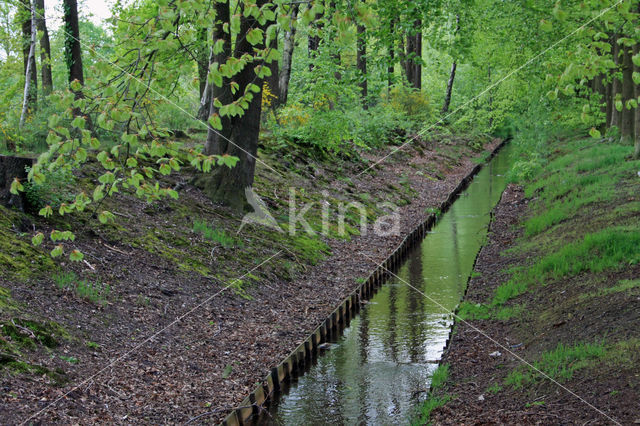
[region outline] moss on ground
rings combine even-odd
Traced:
[[[18,231],[22,223],[28,223],[26,215],[10,210],[0,205],[0,268],[4,273],[5,278],[22,281],[43,276],[55,268],[55,264],[49,255],[41,249],[33,246],[30,240],[31,235]]]

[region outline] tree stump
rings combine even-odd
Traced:
[[[26,182],[27,174],[25,167],[32,167],[34,163],[34,159],[30,158],[0,155],[0,204],[7,207],[13,207],[23,212],[26,205],[26,201],[24,193],[16,195],[10,193],[10,188],[13,181],[16,178],[20,179],[22,183]]]

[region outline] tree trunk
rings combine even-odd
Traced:
[[[29,31],[30,37],[29,47],[25,63],[26,67],[25,72],[25,79],[23,105],[19,125],[20,128],[22,128],[29,112],[35,110],[37,103],[37,74],[35,60],[36,28],[35,19],[35,8],[30,4],[30,27]],[[25,26],[23,22],[23,33],[25,33],[24,28]]]
[[[205,87],[201,91],[200,99],[200,103],[197,114],[197,118],[202,121],[206,122],[210,114],[210,108],[212,100],[212,83],[208,83],[208,73],[209,67],[213,60],[213,51],[211,48],[210,51],[207,69],[207,74],[204,79]]]
[[[22,0],[23,5],[23,9],[20,13],[23,39],[23,67],[25,78],[25,101],[23,104],[23,111],[26,104],[26,112],[22,112],[25,116],[29,111],[34,112],[37,108],[37,70],[35,56],[35,44],[36,30],[33,15],[34,10],[31,4],[30,0]],[[23,118],[21,115],[21,127],[23,123]]]
[[[206,89],[210,55],[207,43],[207,28],[200,28],[197,33],[197,37],[198,45],[196,50],[199,90],[199,98],[202,99]]]
[[[275,108],[279,105],[280,94],[280,90],[279,81],[280,81],[279,74],[280,73],[278,60],[274,60],[268,65],[271,72],[271,75],[266,78],[265,81],[271,95],[265,104],[266,105],[268,104],[270,107]],[[278,36],[276,35],[273,40],[271,40],[269,45],[270,49],[274,50],[278,50]]]
[[[341,56],[338,50],[335,50],[331,55],[332,59],[333,58],[336,69],[334,73],[334,78],[339,81],[342,79],[342,75],[339,70],[341,65]],[[329,28],[331,29],[330,34],[330,39],[334,40],[338,37],[338,33],[334,25],[330,25]],[[335,12],[337,10],[335,1],[331,1],[329,5],[329,16],[332,16]],[[330,109],[333,109],[333,102],[330,102]]]
[[[416,27],[418,31],[415,35],[415,46],[414,69],[414,76],[413,87],[421,91],[422,85],[422,65],[421,65],[423,45],[422,40],[422,20],[416,20]]]
[[[399,59],[401,70],[403,70],[405,74],[406,77],[407,73],[407,52],[405,48],[405,41],[406,37],[404,35],[399,38],[399,46],[398,51]]]
[[[77,0],[63,0],[64,23],[65,39],[65,58],[67,67],[69,74],[69,81],[70,83],[76,80],[82,85],[84,85],[83,69],[79,29],[78,17]]]
[[[413,57],[412,53],[414,53],[416,49],[414,45],[415,43],[415,39],[414,35],[407,34],[406,39],[406,44],[405,61],[404,65],[406,78],[409,85],[413,87],[414,78],[414,74]]]
[[[317,51],[318,51],[321,39],[319,33],[323,26],[321,20],[323,17],[323,13],[317,13],[314,18],[312,25],[311,23],[312,34],[308,36],[308,56],[311,60],[309,64],[309,70],[312,71],[314,67],[313,59],[317,58]]]
[[[292,60],[295,44],[295,34],[296,30],[295,23],[299,7],[299,4],[293,4],[291,7],[291,18],[290,29],[284,33],[282,61],[279,84],[280,95],[279,104],[281,105],[285,105],[287,101],[290,81]]]
[[[39,42],[40,43],[41,71],[41,76],[43,91],[46,96],[51,93],[53,89],[51,65],[51,59],[50,43],[48,31],[46,24],[44,0],[35,0],[36,14],[36,24],[37,30],[41,35]]]
[[[27,173],[24,167],[32,167],[35,161],[31,158],[7,156],[0,155],[0,205],[13,208],[24,211],[27,206],[27,200],[24,191],[16,195],[10,193],[10,187],[15,178],[24,183],[27,179]]]
[[[635,108],[634,121],[634,127],[635,131],[634,140],[634,159],[640,159],[640,104]],[[635,84],[635,93],[636,99],[640,99],[640,84]],[[640,54],[640,45],[635,43],[634,50],[634,55]],[[636,73],[640,73],[640,66],[634,64],[634,70]]]
[[[420,62],[422,55],[422,23],[420,19],[415,19],[414,26],[415,34],[407,34],[405,73],[409,84],[414,88],[420,90],[421,88],[421,74],[422,70]]]
[[[454,60],[451,67],[450,76],[447,85],[445,97],[442,109],[442,115],[444,115],[448,112],[450,104],[452,92],[452,89],[455,77],[457,65],[456,61]]]
[[[224,30],[225,24],[230,21],[230,9],[229,0],[215,3],[216,17],[212,32],[213,46],[219,40],[223,40],[223,46],[222,51],[216,54],[212,52],[210,63],[224,64],[231,55],[231,37],[230,33]],[[214,154],[219,155],[226,152],[231,130],[231,121],[229,116],[221,117],[222,125],[222,130],[218,131],[209,126],[205,148],[205,154],[209,155]],[[214,104],[214,100],[218,100],[224,105],[231,103],[233,100],[228,79],[223,77],[222,87],[218,87],[213,82],[208,84],[211,88],[211,99],[207,116],[220,113],[218,109]]]
[[[623,57],[622,64],[623,81],[622,82],[622,94],[623,108],[621,114],[621,142],[626,143],[632,141],[634,136],[634,122],[635,110],[627,108],[627,102],[634,98],[634,85],[632,77],[633,70],[632,53],[632,47],[625,46],[621,46],[622,53]]]
[[[236,116],[230,119],[226,117],[222,118],[223,132],[215,132],[210,127],[205,148],[205,154],[229,155],[238,157],[239,161],[234,168],[230,169],[225,166],[218,167],[215,172],[205,177],[200,181],[206,194],[211,200],[225,204],[237,210],[241,210],[245,203],[245,189],[253,184],[254,177],[261,117],[262,91],[253,96],[248,108],[242,116]],[[254,66],[259,65],[255,60],[251,66],[246,66],[232,78],[240,87],[234,96],[226,89],[229,85],[224,83],[221,89],[214,86],[213,93],[213,99],[223,97],[227,99],[221,99],[222,105],[238,99],[244,92],[248,84],[255,84],[262,88],[263,80],[255,74]],[[265,22],[262,26],[251,16],[247,17],[243,16],[241,20],[241,28],[237,40],[233,57],[239,58],[246,54],[252,55],[255,49],[264,49],[264,45],[251,45],[244,36],[252,28],[266,29],[270,22]],[[222,9],[222,13],[216,14],[217,19],[229,17],[229,2],[216,3],[216,9]],[[224,22],[217,21],[213,32],[216,37],[230,37],[223,29]],[[259,8],[266,4],[266,0],[258,0],[256,3]],[[211,110],[215,112],[215,106],[211,105]],[[225,47],[230,44],[225,41]]]
[[[361,91],[363,108],[368,110],[368,84],[367,69],[366,46],[366,28],[362,23],[357,26],[358,39],[357,37],[357,68],[360,74],[359,77],[361,80],[359,84]]]
[[[390,39],[387,48],[389,57],[387,64],[387,86],[389,92],[394,82],[395,48],[395,41],[393,35],[395,31],[395,19],[389,19],[389,35]]]
[[[618,111],[615,106],[615,102],[618,96],[621,96],[622,92],[622,83],[618,76],[620,61],[619,55],[620,51],[617,41],[618,37],[616,33],[612,39],[612,53],[614,62],[616,66],[613,71],[611,97],[613,108],[612,106],[611,120],[609,123],[609,127],[616,126],[619,130],[621,126],[621,111]]]
[[[598,74],[594,79],[593,88],[593,93],[599,97],[600,111],[602,115],[604,120],[600,127],[600,131],[602,132],[606,130],[605,124],[607,111],[606,110],[606,86],[604,80],[606,75],[602,74]]]
[[[457,61],[455,57],[454,57],[446,90],[445,97],[442,109],[442,115],[444,115],[448,112],[450,104],[453,84],[454,82],[457,65]],[[457,34],[460,29],[460,20],[459,15],[456,15],[456,27],[453,34],[454,40]]]

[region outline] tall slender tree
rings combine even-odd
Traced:
[[[620,47],[618,41],[620,36],[617,33],[612,36],[612,51],[613,61],[615,65],[613,72],[612,80],[611,97],[613,101],[613,106],[611,116],[611,120],[609,123],[609,127],[615,126],[620,129],[621,125],[622,114],[616,105],[616,101],[622,96],[622,83],[620,73],[619,71],[621,62],[620,55]]]
[[[22,36],[23,67],[25,78],[25,103],[27,111],[35,111],[37,107],[37,71],[35,53],[35,37],[36,35],[35,22],[33,18],[33,6],[30,0],[22,0],[21,7],[17,15],[21,22]]]
[[[405,74],[410,85],[414,88],[420,90],[422,85],[422,65],[422,20],[418,17],[414,22],[413,28],[407,32],[406,38],[405,69]]]
[[[84,76],[82,60],[81,46],[79,28],[77,0],[63,0],[63,13],[65,37],[65,60],[69,76],[69,82],[77,81],[84,86]],[[81,94],[77,91],[76,95]]]
[[[210,51],[207,41],[208,33],[207,28],[200,28],[197,32],[197,36],[196,41],[197,45],[195,51],[198,73],[199,97],[202,98],[205,92],[209,67]]]
[[[282,105],[286,104],[288,96],[292,62],[295,45],[296,23],[299,8],[299,4],[295,3],[291,5],[290,16],[290,21],[289,28],[284,32],[283,43],[282,63],[279,78],[279,96],[280,94],[279,104]]]
[[[457,65],[457,60],[455,57],[452,64],[448,81],[444,100],[443,105],[441,112],[443,115],[448,112],[451,100],[453,86],[456,73]],[[460,19],[459,15],[456,15],[456,27],[454,31],[454,39],[460,29]]]
[[[366,26],[362,23],[358,23],[357,28],[357,56],[356,60],[359,73],[360,82],[359,84],[361,92],[363,108],[368,109],[368,88],[367,65]]]
[[[19,126],[22,127],[29,112],[35,110],[37,105],[37,75],[35,57],[36,31],[35,18],[35,9],[33,5],[29,3],[29,15],[30,19],[28,20],[29,28],[28,32],[29,38],[28,48],[26,54],[26,58],[24,62],[25,66],[25,78],[22,113],[21,113]],[[25,25],[23,21],[23,36],[26,36]]]
[[[40,43],[41,73],[42,86],[44,94],[47,95],[51,93],[53,89],[53,84],[51,66],[51,53],[49,36],[46,24],[45,11],[45,5],[44,0],[35,0],[36,24],[37,31],[40,35],[39,45]]]
[[[634,159],[640,159],[640,105],[635,107],[634,122],[634,128],[635,132],[634,137]],[[640,43],[636,43],[634,47],[634,57],[638,57],[640,54]],[[635,94],[636,100],[640,99],[640,84],[636,83],[635,86]],[[637,60],[634,64],[634,72],[640,75],[640,64]]]
[[[633,77],[633,64],[632,60],[633,52],[633,47],[625,44],[619,48],[622,50],[622,101],[623,105],[620,122],[621,122],[620,129],[621,141],[626,142],[633,140],[634,132],[634,121],[635,109],[632,109],[630,102],[635,96]]]
[[[321,32],[324,26],[322,20],[324,15],[323,11],[318,11],[315,15],[310,27],[310,33],[308,37],[308,56],[311,60],[309,64],[309,70],[312,71],[314,67],[313,59],[317,57],[317,55],[321,40],[320,32]]]

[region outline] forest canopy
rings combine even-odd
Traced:
[[[65,200],[49,201],[38,210],[44,217],[89,211],[105,224],[114,215],[102,207],[105,197],[128,190],[147,201],[179,196],[177,189],[164,185],[162,177],[188,167],[199,171],[195,182],[211,200],[243,209],[245,188],[251,186],[261,153],[268,152],[284,160],[293,153],[325,161],[361,161],[361,153],[391,143],[401,145],[432,134],[490,135],[527,138],[533,148],[516,163],[516,171],[525,176],[541,164],[536,145],[546,139],[552,126],[587,132],[594,138],[635,144],[635,157],[640,156],[640,102],[639,4],[632,0],[542,1],[462,0],[280,1],[206,0],[116,1],[109,17],[97,24],[88,19],[92,2],[37,0],[13,0],[1,2],[0,49],[0,150],[11,155],[38,155],[38,160],[25,177],[13,180],[12,192],[60,179],[83,169],[90,162],[99,164],[100,171],[90,192],[82,191]],[[64,24],[48,31],[48,8],[59,8]],[[55,234],[57,241],[73,239],[73,232]],[[33,243],[42,242],[44,235],[36,234]],[[81,259],[82,254],[74,250],[72,258]]]

